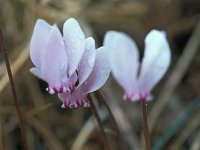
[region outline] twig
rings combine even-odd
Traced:
[[[27,59],[29,55],[28,47],[25,47],[23,51],[19,54],[19,58],[18,56],[17,58],[11,65],[12,73],[13,77],[22,66]],[[9,82],[9,79],[7,74],[4,74],[0,81],[0,94]]]
[[[16,108],[17,114],[19,121],[19,125],[22,138],[24,147],[25,150],[26,150],[30,149],[28,147],[28,145],[24,129],[24,124],[21,111],[19,106],[16,92],[14,83],[11,70],[10,67],[9,61],[8,59],[6,47],[3,39],[3,35],[1,29],[0,30],[0,41],[2,53],[3,54],[6,65],[7,70],[11,86],[13,96],[14,100],[14,103]]]
[[[148,124],[147,115],[147,105],[145,100],[141,99],[141,104],[142,116],[143,120],[144,134],[146,149],[147,150],[151,150],[151,145],[150,142],[151,144],[150,140],[150,136]]]
[[[112,150],[110,143],[109,144],[108,138],[104,130],[100,117],[96,108],[90,95],[88,95],[88,99],[90,103],[92,111],[97,121],[101,131],[102,136],[102,140],[107,150]]]
[[[121,132],[119,128],[112,112],[106,101],[102,95],[99,91],[96,91],[95,94],[97,97],[97,99],[101,101],[101,102],[106,108],[109,114],[109,117],[110,115],[112,121],[117,134],[119,139],[121,150],[126,150],[127,148],[127,147],[123,138]]]

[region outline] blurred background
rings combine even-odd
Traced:
[[[51,24],[57,23],[62,32],[62,26],[65,20],[71,17],[76,18],[80,23],[82,28],[87,36],[93,36],[96,41],[96,47],[101,46],[105,32],[109,30],[116,30],[126,32],[136,41],[142,57],[144,46],[144,37],[150,30],[154,28],[166,31],[167,35],[172,51],[172,63],[165,77],[153,91],[154,100],[148,103],[148,116],[151,135],[152,146],[154,150],[200,150],[200,50],[200,24],[199,20],[200,14],[200,0],[99,0],[0,0],[0,23],[7,49],[21,110],[24,118],[26,134],[30,150],[101,150],[105,148],[100,138],[99,130],[89,108],[83,108],[74,110],[68,109],[61,109],[61,102],[56,95],[49,95],[45,90],[47,84],[30,74],[29,70],[33,65],[30,60],[29,55],[29,44],[35,22],[39,18],[44,19]],[[122,99],[123,91],[111,76],[107,83],[100,91],[108,103],[114,115],[121,130],[125,141],[129,150],[140,150],[144,149],[144,145],[142,129],[140,105],[139,103],[124,102]],[[22,150],[23,146],[18,125],[18,121],[16,113],[9,81],[7,75],[5,64],[3,59],[3,55],[0,55],[0,144],[2,150]],[[118,139],[109,116],[102,105],[96,100],[106,132],[114,149],[120,149]]]

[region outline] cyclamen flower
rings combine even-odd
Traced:
[[[123,98],[125,100],[135,101],[138,100],[143,100],[147,101],[152,99],[151,92],[154,87],[161,79],[163,77],[169,66],[171,58],[171,54],[169,46],[167,41],[165,32],[156,30],[151,30],[147,35],[145,39],[145,45],[144,56],[140,64],[139,59],[138,49],[135,43],[129,36],[124,33],[115,31],[110,31],[106,33],[104,41],[104,45],[106,49],[110,51],[110,62],[112,73],[115,78],[123,88],[125,92]]]
[[[66,20],[63,27],[63,37],[61,34],[57,26],[58,25],[50,25],[42,19],[37,20],[34,29],[30,45],[30,57],[35,67],[31,69],[31,72],[38,77],[48,83],[47,91],[51,94],[58,93],[59,98],[61,99],[63,103],[62,107],[66,108],[89,107],[90,105],[87,99],[87,93],[89,93],[98,90],[106,81],[108,77],[110,72],[110,68],[108,64],[107,55],[107,51],[102,47],[95,50],[95,40],[91,37],[86,38],[78,23],[75,19],[71,18]]]

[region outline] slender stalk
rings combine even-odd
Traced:
[[[144,132],[144,136],[146,148],[146,150],[151,150],[150,137],[149,129],[148,125],[147,114],[147,105],[145,100],[143,99],[141,99],[141,107],[143,119],[143,124]]]
[[[14,102],[16,109],[19,122],[19,126],[21,135],[22,137],[24,148],[26,150],[30,149],[28,147],[28,146],[26,137],[24,129],[24,124],[21,111],[19,106],[16,92],[14,83],[12,74],[9,61],[7,54],[6,46],[5,45],[2,32],[0,28],[0,42],[2,53],[3,54],[6,65],[7,71],[9,78],[11,86],[13,96],[14,100]]]
[[[96,119],[101,131],[102,136],[102,140],[107,150],[112,150],[111,146],[108,140],[108,138],[104,130],[102,122],[98,113],[97,108],[96,108],[90,95],[88,93],[88,99],[90,103],[92,111]]]
[[[119,128],[112,112],[106,101],[102,95],[98,90],[96,93],[95,91],[95,95],[96,95],[98,100],[100,100],[103,105],[104,105],[107,110],[109,114],[109,117],[110,115],[112,121],[118,137],[119,139],[121,150],[126,150],[127,148],[127,147],[123,138],[121,132]]]

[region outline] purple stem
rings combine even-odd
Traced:
[[[24,125],[21,111],[19,106],[16,92],[14,83],[12,74],[9,61],[7,54],[6,46],[5,45],[2,32],[0,28],[0,42],[2,53],[3,54],[6,65],[7,71],[9,78],[11,86],[13,96],[14,100],[14,102],[16,109],[19,122],[20,133],[21,133],[22,138],[24,146],[24,149],[27,150],[29,149],[28,146],[26,137],[24,129]]]
[[[101,102],[106,108],[110,116],[112,121],[117,134],[119,139],[121,150],[126,150],[127,148],[127,147],[123,138],[121,132],[119,128],[112,112],[106,101],[102,95],[99,91],[96,91],[95,93],[99,101],[100,100]]]
[[[146,146],[146,150],[151,150],[150,138],[150,134],[148,125],[147,114],[147,105],[145,99],[141,99],[141,106],[142,114],[143,122],[144,134],[145,144]]]
[[[92,111],[96,119],[101,131],[102,137],[101,135],[102,139],[102,140],[107,150],[112,150],[112,148],[108,140],[108,138],[104,130],[103,125],[103,124],[98,113],[97,109],[94,104],[90,94],[88,94],[88,99],[90,103]]]

